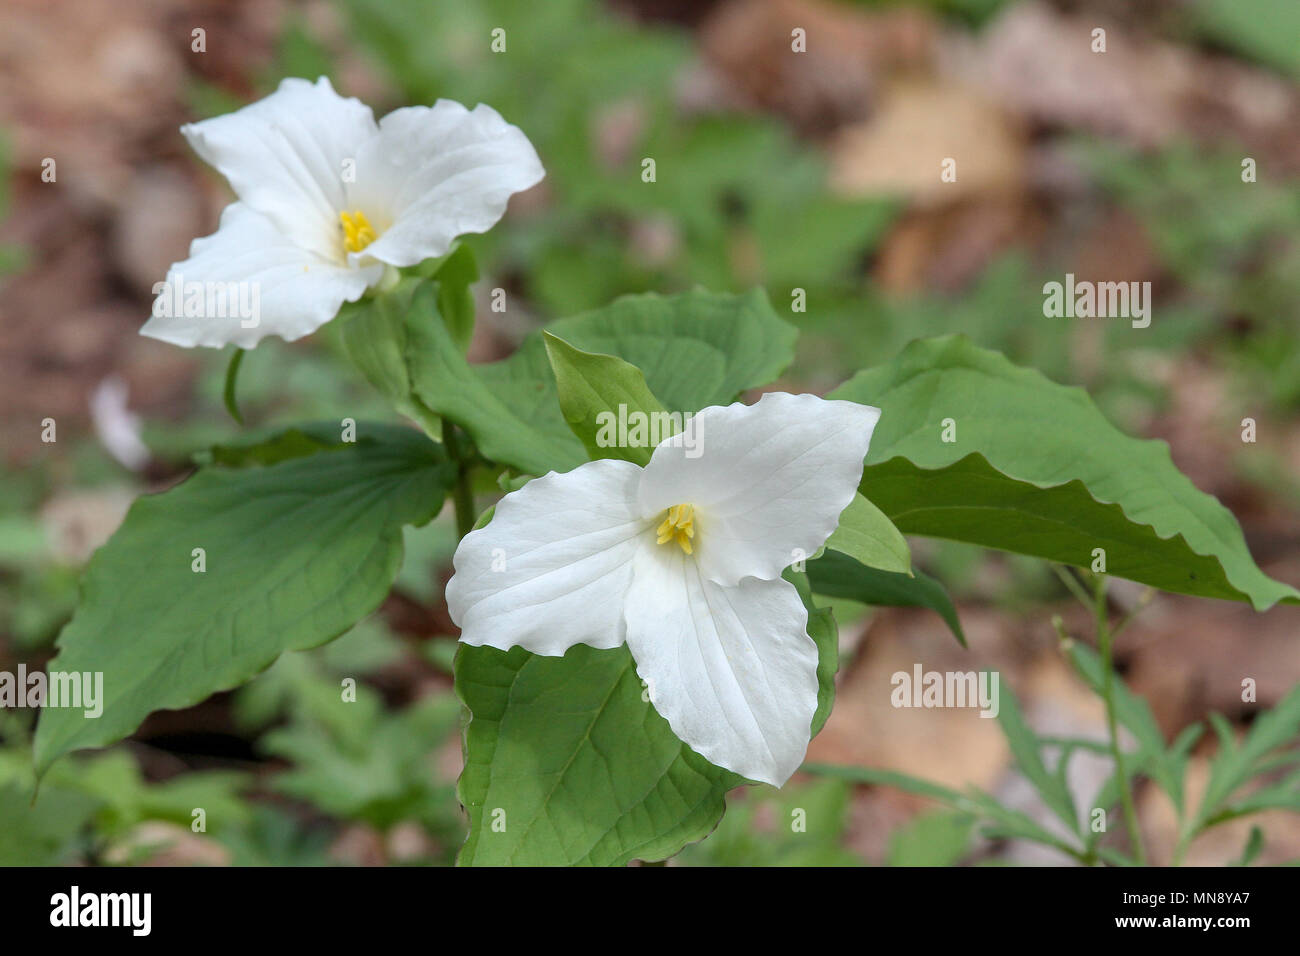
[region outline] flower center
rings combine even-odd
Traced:
[[[349,214],[345,211],[340,213],[340,219],[344,233],[344,247],[347,252],[356,253],[360,252],[377,238],[377,234],[362,211],[356,210]]]
[[[693,504],[678,504],[667,509],[665,518],[657,530],[657,543],[662,545],[674,540],[688,556],[693,553],[693,539],[695,535]]]

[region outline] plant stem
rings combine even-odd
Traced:
[[[1086,608],[1091,610],[1094,603],[1078,580],[1069,571],[1065,566],[1058,564],[1052,564],[1051,567],[1067,588],[1082,604]]]
[[[1107,587],[1105,574],[1097,574],[1095,578],[1095,602],[1096,630],[1101,662],[1103,683],[1102,694],[1105,701],[1110,747],[1115,765],[1121,800],[1132,851],[1138,866],[1146,863],[1130,781],[1126,771],[1122,752],[1119,744],[1114,693],[1114,679],[1112,657],[1113,634],[1110,628],[1107,610]]]
[[[244,422],[236,401],[236,386],[239,370],[246,350],[240,348],[236,348],[229,363],[224,380],[223,397],[224,404],[229,414],[239,424],[243,426]]]
[[[456,482],[453,491],[453,499],[457,526],[458,538],[464,538],[472,529],[476,519],[472,492],[469,481],[470,463],[462,457],[461,450],[454,425],[444,417],[442,424],[442,432],[443,444],[449,457],[455,465],[457,470]]]

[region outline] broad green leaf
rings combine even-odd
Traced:
[[[867,567],[845,554],[828,549],[823,556],[808,563],[807,572],[815,594],[855,601],[874,606],[922,607],[930,609],[941,616],[959,642],[965,647],[966,642],[956,610],[942,584],[920,571],[914,571],[911,575],[889,572]]]
[[[680,428],[651,429],[651,423],[668,422],[667,412],[647,387],[643,373],[634,366],[614,356],[597,354],[577,349],[555,335],[543,331],[545,347],[556,379],[558,399],[564,419],[582,442],[590,459],[615,458],[646,466],[657,442],[676,433]],[[628,428],[625,436],[619,436],[619,422],[642,425],[639,435]],[[637,441],[620,441],[621,437],[641,439]]]
[[[1299,591],[1267,577],[1254,564],[1236,519],[1216,499],[1196,489],[1173,465],[1166,443],[1129,438],[1110,425],[1082,390],[1054,384],[1033,370],[1016,367],[1000,354],[977,348],[961,335],[915,341],[890,363],[860,373],[828,396],[880,406],[883,412],[873,438],[861,489],[904,533],[944,537],[1090,568],[1096,548],[1104,549],[1106,572],[1174,592],[1247,601],[1262,610],[1281,600],[1300,603]]]
[[[260,466],[237,469],[209,466],[168,492],[143,497],[133,505],[120,529],[89,563],[77,611],[60,636],[50,671],[103,672],[103,713],[87,719],[80,708],[45,708],[34,741],[37,767],[41,773],[58,757],[78,748],[103,746],[129,735],[153,710],[183,708],[249,680],[285,650],[311,648],[337,637],[380,604],[402,564],[402,525],[425,523],[438,513],[453,473],[439,446],[410,428],[359,424],[356,444]],[[204,549],[205,571],[193,571],[196,548]]]
[[[338,422],[314,422],[301,424],[285,429],[267,429],[246,432],[229,442],[212,446],[193,455],[194,463],[201,466],[216,465],[239,468],[255,465],[271,465],[289,459],[347,447],[348,443],[343,440],[343,428]]]
[[[670,411],[694,412],[705,406],[730,403],[743,391],[774,379],[793,358],[794,328],[777,317],[760,291],[741,296],[694,291],[669,297],[642,295],[624,297],[601,309],[555,322],[546,329],[577,349],[617,357],[641,369],[650,392]],[[455,347],[444,324],[425,322],[409,329],[407,355],[416,394],[422,404],[462,426],[487,458],[533,475],[569,470],[588,459],[582,444],[570,430],[559,410],[555,381],[540,332],[530,336],[512,356],[499,362],[471,366]]]
[[[542,657],[516,647],[507,653],[492,648],[461,646],[457,652],[455,688],[471,714],[465,733],[465,767],[457,792],[470,817],[469,836],[458,861],[465,865],[622,865],[634,859],[663,860],[711,831],[723,813],[725,792],[747,781],[711,764],[678,739],[649,703],[627,647],[601,651],[579,644],[560,657]],[[810,610],[809,632],[819,647],[819,706],[812,726],[815,733],[829,712],[833,685],[835,634],[829,611]],[[807,597],[807,585],[791,574],[802,596]]]
[[[910,549],[905,539],[894,524],[870,501],[858,493],[842,513],[837,527],[825,544],[826,549],[840,552],[856,560],[866,567],[890,573],[911,575]]]
[[[740,295],[712,293],[698,290],[671,296],[650,294],[625,296],[602,308],[553,323],[547,330],[580,349],[617,356],[641,369],[652,393],[671,411],[694,412],[706,406],[731,403],[742,391],[773,381],[791,361],[797,332],[794,327],[777,316],[761,289]]]

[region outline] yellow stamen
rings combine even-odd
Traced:
[[[695,535],[693,506],[689,504],[679,504],[669,508],[663,521],[657,528],[657,543],[661,545],[674,540],[688,556],[693,553],[693,539]]]
[[[346,212],[340,212],[340,219],[344,233],[344,246],[346,251],[355,253],[360,252],[377,238],[377,234],[362,211],[356,209],[350,214]]]

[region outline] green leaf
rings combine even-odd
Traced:
[[[1237,746],[1230,726],[1218,713],[1210,714],[1210,721],[1220,739],[1220,747],[1211,764],[1210,778],[1189,829],[1193,833],[1241,814],[1273,806],[1300,808],[1300,773],[1266,789],[1262,798],[1259,792],[1246,796],[1237,807],[1224,807],[1231,795],[1258,772],[1259,764],[1275,749],[1294,743],[1300,733],[1300,685],[1296,685],[1275,707],[1256,718],[1244,740]]]
[[[287,429],[244,433],[234,441],[212,446],[194,455],[194,463],[201,466],[218,465],[239,468],[255,465],[269,465],[294,458],[347,447],[343,439],[343,428],[336,422],[303,423]]]
[[[845,554],[828,549],[823,556],[808,563],[807,570],[814,592],[829,597],[851,600],[874,606],[922,607],[930,609],[941,616],[957,640],[965,647],[966,642],[956,610],[942,584],[920,571],[914,571],[911,575],[889,572],[867,567]]]
[[[465,733],[466,764],[457,792],[470,817],[470,833],[458,860],[465,865],[622,865],[633,859],[662,859],[709,833],[723,812],[723,794],[742,779],[714,767],[682,743],[642,697],[642,686],[627,648],[601,651],[579,644],[561,658],[536,656],[518,647],[506,653],[492,648],[461,646],[456,657],[456,690],[472,714]]]
[[[1129,438],[1110,425],[1082,390],[1054,384],[1033,370],[1016,367],[1000,354],[977,348],[960,335],[913,342],[891,363],[860,373],[828,396],[880,406],[883,412],[873,439],[860,489],[904,532],[969,542],[1079,566],[1091,566],[1094,548],[1104,548],[1107,572],[1172,592],[1247,601],[1262,610],[1279,601],[1300,602],[1300,591],[1265,576],[1253,562],[1236,519],[1216,499],[1196,489],[1172,464],[1167,444]]]
[[[658,441],[680,432],[680,414],[678,425],[660,434],[660,427],[650,428],[652,422],[670,422],[666,411],[647,387],[643,373],[636,367],[614,356],[597,354],[577,349],[555,335],[543,331],[544,342],[557,385],[558,400],[564,419],[582,442],[590,459],[615,458],[646,466]],[[620,441],[616,424],[612,435],[607,431],[609,415],[614,415],[614,423],[643,421],[642,442]],[[635,434],[629,429],[627,438]]]
[[[103,672],[103,716],[87,719],[80,708],[44,709],[35,740],[36,765],[41,773],[58,757],[78,748],[102,746],[127,736],[153,710],[182,708],[249,680],[286,650],[314,647],[338,636],[381,603],[401,565],[403,524],[424,524],[438,513],[454,473],[438,446],[409,428],[359,425],[356,444],[243,470],[209,466],[169,491],[137,500],[121,527],[89,563],[77,611],[58,639],[59,653],[50,671]],[[206,571],[192,571],[195,548],[203,548]]]
[[[455,687],[471,714],[464,738],[466,762],[457,792],[470,817],[470,833],[458,860],[464,865],[622,865],[634,859],[660,860],[707,835],[723,815],[725,792],[747,781],[711,764],[678,739],[648,701],[627,647],[601,651],[579,644],[560,657],[543,657],[518,648],[508,651],[461,645],[457,653]],[[813,723],[814,733],[829,712],[833,688],[834,625],[829,612],[810,608],[809,632],[819,648],[819,706]],[[802,596],[807,597],[806,585],[791,575]]]
[[[835,691],[834,677],[838,670],[838,630],[831,608],[818,608],[814,602],[810,583],[806,574],[787,569],[783,576],[795,586],[809,614],[807,632],[818,648],[818,703],[811,725],[812,737],[820,732],[828,719],[834,703]]]
[[[1213,815],[1206,824],[1207,826],[1255,813],[1273,809],[1281,809],[1300,812],[1300,771],[1296,771],[1277,782],[1260,788],[1240,799],[1226,804]]]
[[[450,332],[437,313],[438,284],[416,278],[407,278],[383,294],[344,304],[339,313],[342,340],[350,358],[370,383],[401,413],[419,424],[429,436],[441,435],[441,425],[437,416],[414,393],[412,372],[409,366],[411,350],[421,346],[416,330],[434,327],[454,351],[456,346]]]
[[[1242,867],[1249,866],[1260,853],[1264,846],[1263,833],[1259,826],[1255,825],[1251,827],[1250,833],[1246,844],[1243,848],[1241,856],[1229,865]]]
[[[578,349],[617,357],[641,369],[650,392],[670,411],[694,412],[705,406],[730,403],[745,389],[768,383],[792,360],[795,329],[777,317],[759,290],[739,297],[695,291],[674,296],[642,295],[624,297],[600,309],[553,323],[547,330]],[[423,323],[409,330],[407,354],[416,395],[425,406],[462,426],[486,458],[530,474],[569,470],[587,460],[583,447],[560,414],[554,378],[540,332],[529,336],[514,355],[500,362],[469,365],[441,323]]]
[[[841,514],[838,526],[826,542],[825,547],[853,558],[866,567],[890,573],[911,575],[910,549],[905,539],[894,524],[870,501],[858,493],[849,505]]]
[[[475,316],[475,303],[470,287],[479,277],[476,261],[469,247],[463,244],[457,244],[450,253],[443,257],[428,274],[438,282],[438,311],[449,330],[453,340],[462,351],[468,350],[473,335]]]
[[[421,264],[390,288],[352,303],[345,303],[340,313],[343,344],[355,365],[379,392],[401,413],[420,424],[427,434],[435,438],[442,432],[438,419],[413,391],[412,354],[422,348],[430,330],[462,356],[468,348],[474,330],[475,304],[470,287],[478,277],[476,262],[468,246],[457,244],[446,256]]]

